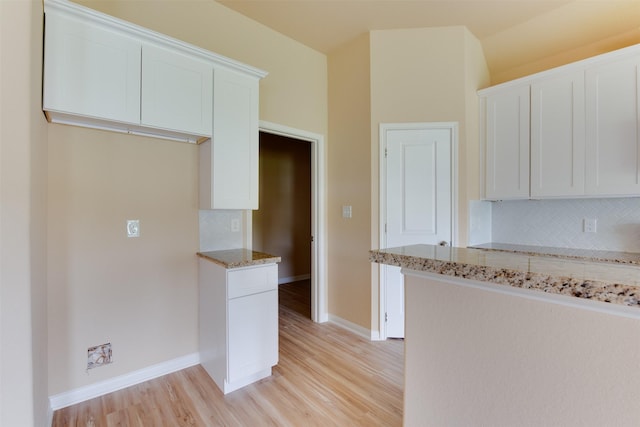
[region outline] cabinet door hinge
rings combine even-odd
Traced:
[[[385,312],[385,322],[388,322],[388,313]]]
[[[384,153],[384,157],[387,158],[388,156],[388,150],[389,149],[385,148]]]

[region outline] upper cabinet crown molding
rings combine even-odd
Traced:
[[[60,12],[109,29],[131,36],[139,41],[159,45],[177,50],[213,64],[246,74],[251,75],[259,79],[266,77],[268,73],[262,70],[207,50],[140,26],[111,16],[72,2],[68,0],[44,0],[44,8],[45,14],[49,12]]]

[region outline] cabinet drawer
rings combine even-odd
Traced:
[[[277,273],[277,264],[272,264],[264,266],[233,270],[229,271],[227,276],[228,298],[231,299],[243,296],[250,295],[271,290],[277,289],[278,282]]]

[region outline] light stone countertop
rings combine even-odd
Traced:
[[[568,248],[548,247],[499,243],[485,243],[487,244],[474,245],[469,248],[473,248],[507,252],[522,253],[532,255],[541,255],[551,257],[573,259],[586,261],[607,262],[619,264],[625,264],[640,265],[640,253],[611,251],[578,249]]]
[[[228,250],[223,250],[203,252],[198,252],[197,255],[202,258],[209,260],[222,266],[229,269],[281,262],[281,257],[272,255],[266,253],[244,249],[232,249]]]
[[[567,259],[558,257],[501,251],[428,245],[413,245],[402,247],[370,251],[370,261],[382,264],[394,265],[408,269],[433,273],[539,291],[640,308],[640,266],[588,261],[581,259]]]

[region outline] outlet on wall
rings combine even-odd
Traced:
[[[593,218],[587,218],[583,219],[583,231],[587,233],[596,233],[597,229],[597,219]]]

